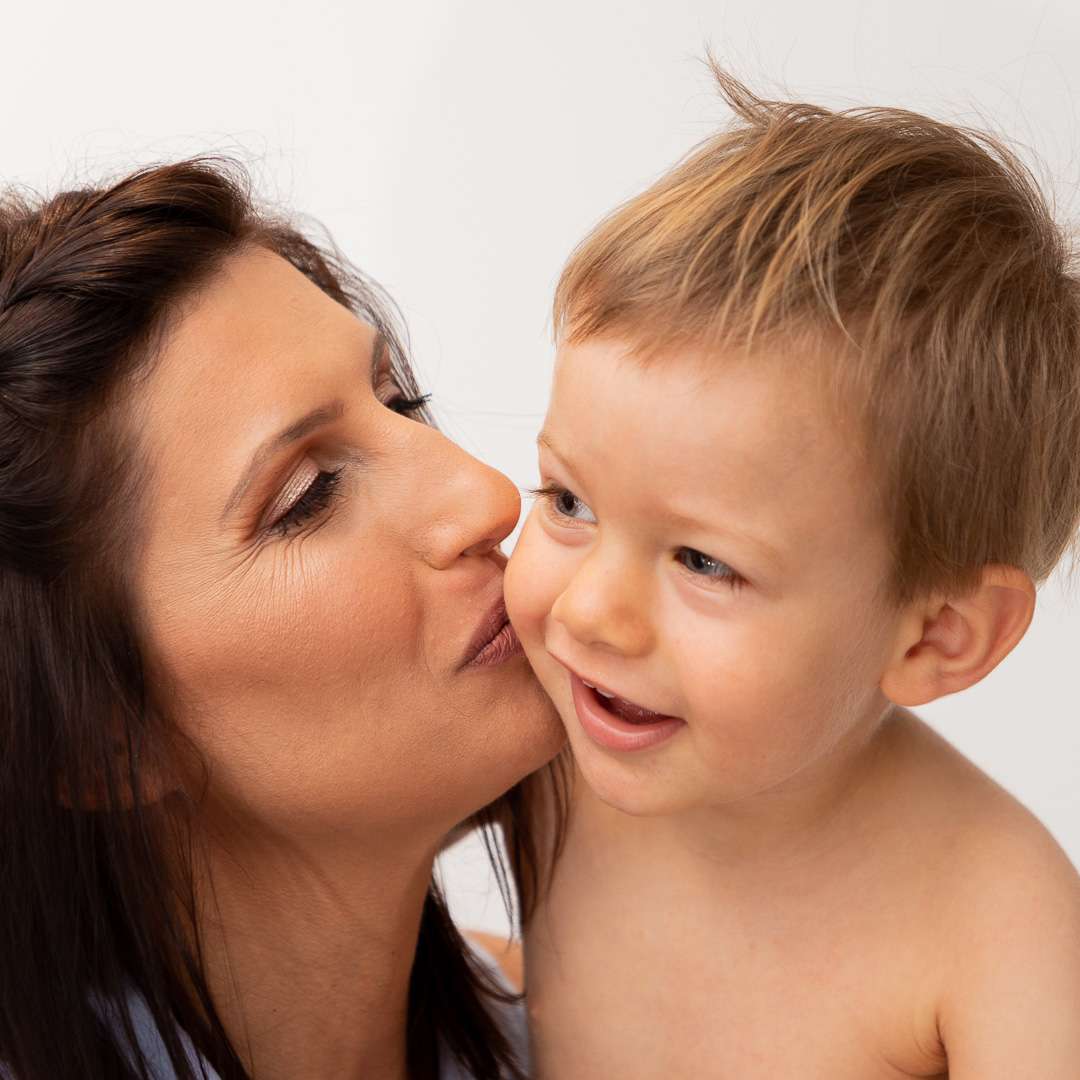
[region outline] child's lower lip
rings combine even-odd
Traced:
[[[654,747],[666,741],[684,726],[684,720],[672,717],[665,717],[653,722],[638,724],[627,722],[601,706],[594,691],[587,687],[577,675],[570,673],[572,696],[577,716],[586,735],[594,742],[604,748],[621,751],[636,751]]]

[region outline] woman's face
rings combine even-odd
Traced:
[[[257,248],[232,257],[215,280],[192,300],[166,339],[160,358],[135,393],[134,419],[151,468],[145,506],[145,535],[135,577],[144,638],[178,724],[209,766],[208,806],[225,808],[232,818],[291,839],[436,837],[552,757],[562,741],[559,723],[519,649],[501,663],[466,662],[497,628],[490,620],[501,601],[504,560],[496,547],[517,522],[520,501],[512,484],[406,413],[374,330],[337,304],[282,258]]]

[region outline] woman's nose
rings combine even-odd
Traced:
[[[551,608],[551,618],[562,625],[578,644],[584,647],[606,649],[624,656],[638,657],[648,654],[654,643],[649,594],[640,581],[631,576],[613,561],[604,558],[602,552],[594,552],[580,566]]]
[[[416,543],[423,560],[436,569],[447,569],[462,557],[488,555],[513,531],[520,513],[520,497],[513,483],[501,473],[477,460],[437,431],[425,427],[422,438],[431,442],[419,448],[421,465],[418,485],[425,495],[416,502],[417,522]]]

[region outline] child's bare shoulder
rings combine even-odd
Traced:
[[[946,890],[943,911],[955,906],[962,910],[967,925],[992,911],[1015,893],[1014,904],[1030,897],[1036,887],[1067,902],[1080,903],[1080,877],[1055,839],[1027,808],[920,719],[907,712],[900,717],[889,749],[895,759],[888,801],[903,806],[903,824],[920,842],[922,853]]]
[[[892,740],[891,752],[895,759],[893,798],[902,798],[912,809],[912,825],[933,832],[943,852],[948,854],[952,877],[969,876],[985,883],[986,875],[999,879],[1015,871],[1037,872],[1072,888],[1080,881],[1068,858],[1042,823],[1020,802],[918,717],[905,712],[897,720],[898,733]]]
[[[912,800],[911,826],[928,856],[924,864],[936,880],[926,883],[935,897],[935,939],[944,976],[937,1008],[939,1029],[948,1051],[951,1076],[996,1077],[1000,1062],[1015,1062],[1043,1044],[1048,1056],[1043,1068],[1030,1074],[1056,1078],[1065,1046],[1080,1060],[1080,876],[1056,841],[1034,815],[923,722],[909,716],[901,740],[902,776],[895,790]]]

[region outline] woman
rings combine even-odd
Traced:
[[[553,756],[561,730],[505,621],[499,543],[515,525],[520,504],[511,483],[466,455],[430,427],[385,304],[376,288],[286,225],[257,213],[235,168],[200,160],[143,171],[109,188],[65,193],[35,205],[9,197],[0,211],[0,610],[3,614],[0,854],[0,1061],[17,1080],[100,1077],[400,1077],[516,1075],[511,1046],[485,1001],[492,986],[453,928],[432,878],[433,858],[447,832]]]

